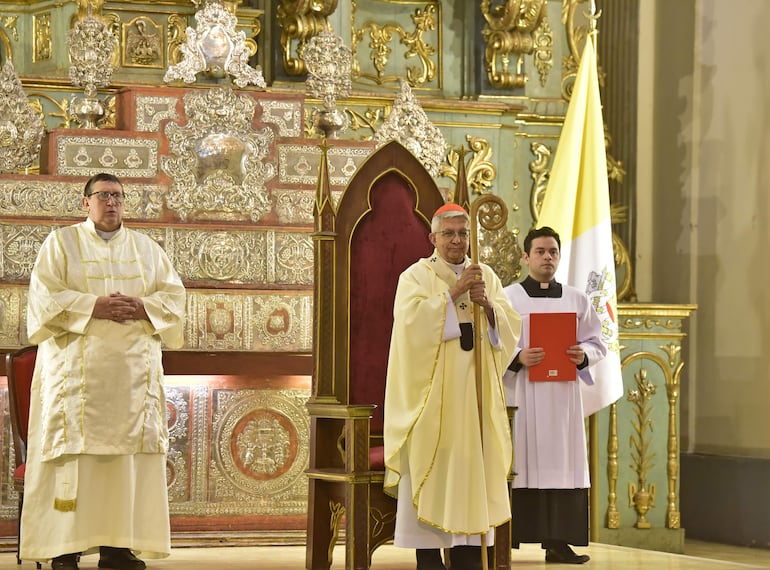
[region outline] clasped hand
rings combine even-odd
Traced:
[[[459,294],[468,291],[471,301],[485,308],[490,308],[491,306],[487,298],[485,285],[481,268],[478,264],[470,264],[464,270],[459,278],[456,286]]]
[[[115,292],[107,296],[101,296],[97,298],[93,311],[92,316],[96,318],[111,320],[117,322],[123,322],[129,320],[139,320],[148,318],[141,298],[124,295],[119,292]]]

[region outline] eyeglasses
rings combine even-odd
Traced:
[[[455,231],[449,230],[444,230],[438,233],[444,238],[449,239],[453,239],[457,237],[461,240],[467,240],[469,236],[469,232],[466,230]]]
[[[114,193],[103,191],[99,191],[97,192],[93,192],[86,197],[91,197],[95,196],[101,201],[106,202],[112,199],[118,204],[122,204],[125,198],[125,193]]]

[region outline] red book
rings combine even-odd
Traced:
[[[576,313],[531,313],[529,320],[529,347],[542,347],[545,351],[545,360],[537,365],[529,367],[529,381],[575,381],[577,377],[577,366],[569,360],[569,356],[566,352],[569,347],[576,345],[577,324]]]

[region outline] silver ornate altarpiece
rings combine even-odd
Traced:
[[[237,94],[229,87],[215,87],[208,90],[187,93],[184,98],[185,113],[188,120],[186,124],[169,123],[165,130],[171,156],[162,158],[162,168],[172,181],[166,200],[169,207],[176,211],[183,220],[190,218],[257,221],[271,210],[270,196],[264,185],[276,175],[275,165],[267,159],[274,137],[273,131],[267,127],[256,131],[252,126],[257,102],[251,97]]]

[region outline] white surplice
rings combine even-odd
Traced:
[[[504,289],[514,308],[522,316],[522,333],[516,353],[529,346],[529,323],[531,313],[575,312],[577,320],[577,340],[588,358],[588,367],[578,370],[577,381],[529,382],[527,366],[517,372],[507,371],[504,378],[507,404],[518,407],[514,421],[514,488],[547,489],[577,489],[590,487],[584,420],[579,382],[593,383],[591,366],[603,358],[607,350],[601,339],[601,322],[585,294],[567,285],[562,285],[562,297],[531,297],[521,284],[514,284]]]

